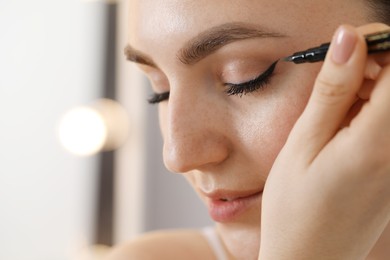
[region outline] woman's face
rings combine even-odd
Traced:
[[[274,62],[297,51],[316,46],[331,39],[332,34],[338,25],[344,23],[359,25],[367,21],[367,11],[363,0],[302,0],[298,1],[284,0],[246,0],[236,1],[214,0],[132,0],[130,4],[129,43],[128,54],[130,59],[139,63],[141,68],[151,80],[154,92],[159,93],[170,92],[169,99],[159,103],[160,124],[164,140],[164,162],[169,170],[183,174],[208,207],[211,216],[218,224],[218,229],[226,245],[234,255],[239,256],[243,248],[250,255],[258,251],[261,202],[261,193],[274,160],[284,143],[294,123],[304,108],[321,64],[307,64],[295,65],[280,61],[273,67]],[[241,243],[245,237],[245,248]]]

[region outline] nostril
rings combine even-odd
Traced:
[[[207,138],[202,137],[201,135],[184,138],[177,137],[174,141],[168,139],[164,144],[163,157],[165,166],[169,171],[177,173],[184,173],[193,170],[200,170],[203,168],[217,165],[224,161],[228,156],[229,151],[226,142],[222,142],[218,136],[209,134]]]

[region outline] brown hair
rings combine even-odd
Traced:
[[[388,0],[368,0],[368,4],[369,6],[372,10],[375,22],[381,22],[390,25],[390,1]]]

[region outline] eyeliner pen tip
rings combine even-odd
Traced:
[[[293,60],[293,56],[289,56],[281,59],[279,60],[287,62],[292,62]]]

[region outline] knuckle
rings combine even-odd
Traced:
[[[318,95],[327,98],[335,98],[342,97],[346,96],[349,92],[344,82],[342,82],[339,78],[333,77],[327,77],[321,76],[316,79],[316,82],[314,90],[317,94]]]

